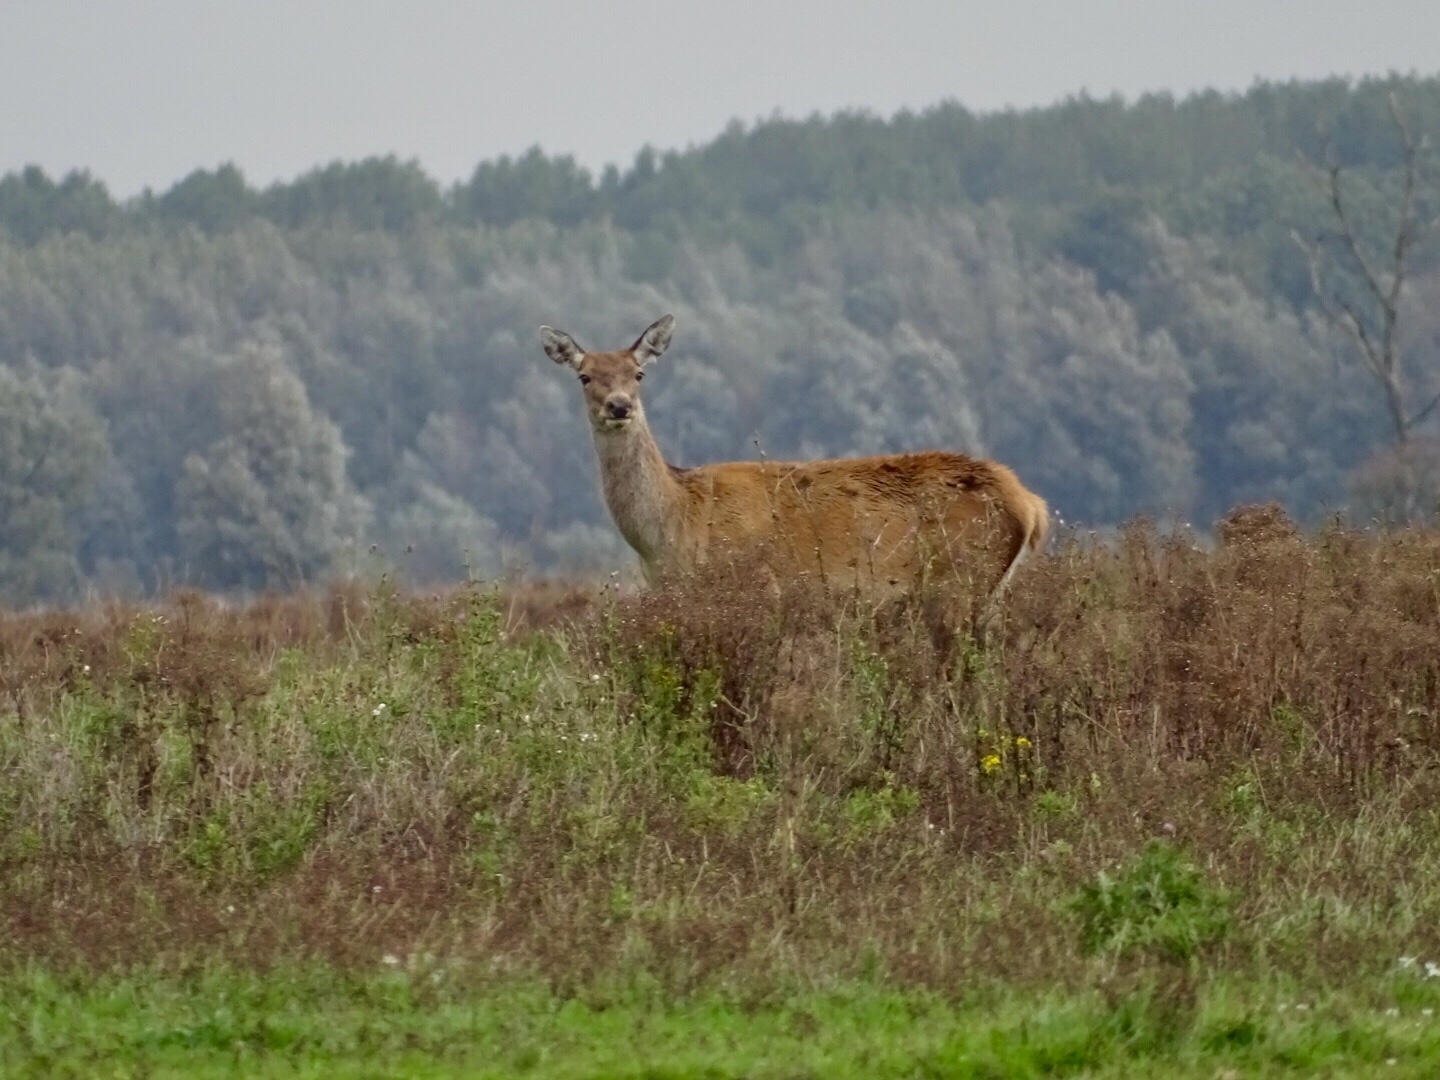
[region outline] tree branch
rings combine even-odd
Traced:
[[[1334,143],[1322,128],[1327,144],[1323,185],[1337,228],[1309,245],[1293,230],[1292,237],[1305,255],[1309,267],[1312,289],[1323,317],[1353,341],[1366,369],[1380,384],[1394,426],[1396,443],[1404,446],[1412,429],[1440,405],[1440,393],[1413,414],[1406,406],[1405,376],[1399,344],[1400,308],[1410,256],[1421,239],[1440,224],[1440,214],[1422,222],[1416,220],[1416,196],[1421,153],[1429,144],[1414,137],[1393,92],[1388,99],[1388,109],[1402,146],[1401,188],[1393,243],[1389,244],[1387,265],[1379,266],[1368,257],[1345,197],[1341,165],[1335,160]],[[1351,300],[1325,276],[1326,265],[1348,262],[1361,278],[1375,309],[1361,297]],[[1325,253],[1328,237],[1339,238],[1345,255]]]
[[[1340,183],[1340,165],[1331,163],[1328,170],[1331,206],[1341,227],[1340,235],[1351,257],[1362,272],[1366,285],[1384,310],[1389,313],[1390,305],[1385,291],[1381,285],[1379,275],[1373,270],[1360,248],[1356,234],[1344,206]]]
[[[1412,416],[1410,422],[1412,427],[1423,421],[1440,403],[1440,393],[1437,393],[1424,407]]]
[[[1382,376],[1384,368],[1379,361],[1378,349],[1372,341],[1363,321],[1350,304],[1326,286],[1321,268],[1319,251],[1306,244],[1297,231],[1292,230],[1291,237],[1306,257],[1310,272],[1312,290],[1324,316],[1331,323],[1344,331],[1359,347],[1367,368],[1378,377]]]

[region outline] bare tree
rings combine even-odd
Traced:
[[[1433,474],[1437,448],[1435,440],[1415,440],[1415,429],[1440,406],[1440,389],[1423,402],[1416,402],[1407,378],[1400,334],[1401,306],[1414,250],[1436,226],[1440,217],[1423,215],[1417,205],[1417,184],[1430,147],[1428,137],[1415,138],[1393,93],[1388,98],[1389,113],[1402,147],[1401,192],[1393,237],[1382,250],[1367,250],[1344,192],[1343,171],[1330,144],[1320,182],[1334,219],[1334,228],[1311,243],[1292,231],[1292,237],[1307,258],[1313,292],[1324,317],[1352,341],[1369,375],[1379,384],[1394,434],[1394,447],[1366,462],[1353,480],[1362,507],[1384,518],[1407,521],[1439,512]],[[1433,380],[1420,393],[1429,393]]]
[[[1403,153],[1402,184],[1398,217],[1393,241],[1379,257],[1366,251],[1343,191],[1342,166],[1334,160],[1332,143],[1322,182],[1337,228],[1309,243],[1295,231],[1292,236],[1307,258],[1314,295],[1325,317],[1348,336],[1355,345],[1369,374],[1380,384],[1398,448],[1408,445],[1414,429],[1440,405],[1440,391],[1419,407],[1411,404],[1399,341],[1400,308],[1411,256],[1416,246],[1435,228],[1440,217],[1422,218],[1417,209],[1416,190],[1423,155],[1430,150],[1428,138],[1415,139],[1394,96],[1389,95],[1389,113],[1401,141]],[[1345,270],[1359,278],[1361,296],[1352,296],[1336,279]]]

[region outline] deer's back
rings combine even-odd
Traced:
[[[689,567],[725,552],[763,546],[766,561],[779,562],[792,572],[815,573],[841,584],[907,586],[923,575],[959,570],[972,577],[998,577],[1027,542],[1037,545],[1043,539],[1045,503],[1025,489],[1006,466],[954,453],[935,451],[855,459],[834,459],[795,463],[735,462],[674,471],[687,499],[677,551]]]

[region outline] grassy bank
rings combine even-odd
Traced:
[[[1304,538],[1271,513],[1230,520],[1214,552],[1137,527],[1112,545],[1065,541],[1016,583],[1004,630],[980,647],[964,614],[923,599],[873,612],[793,585],[779,598],[742,572],[634,598],[541,587],[414,598],[375,590],[273,598],[236,608],[188,595],[149,609],[122,606],[0,617],[0,948],[5,1052],[17,1066],[104,1059],[179,1070],[192,1059],[222,1072],[254,1053],[283,1068],[464,1069],[608,1075],[641,1061],[680,1075],[841,1075],[864,1049],[867,1076],[1123,1072],[1128,1058],[1203,1076],[1221,1066],[1304,1074],[1396,1059],[1398,1069],[1434,1067],[1431,961],[1440,961],[1440,728],[1440,535],[1332,531]]]
[[[1376,1011],[1345,995],[1301,1000],[1218,982],[1181,1011],[1155,986],[1114,1000],[1097,991],[1018,995],[993,987],[962,1002],[868,985],[794,992],[768,1002],[748,1002],[709,993],[676,1001],[653,994],[558,997],[537,986],[479,993],[446,986],[442,967],[361,973],[322,968],[286,968],[260,975],[227,969],[66,981],[34,973],[6,979],[0,1063],[7,1075],[188,1077],[268,1075],[330,1077],[367,1076],[725,1077],[1100,1076],[1212,1077],[1217,1075],[1433,1076],[1440,1065],[1440,1027],[1428,1005]]]

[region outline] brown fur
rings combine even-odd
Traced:
[[[638,391],[644,365],[667,347],[673,323],[668,315],[648,329],[629,350],[586,354],[567,335],[541,328],[547,354],[580,374],[597,449],[606,501],[618,528],[640,557],[648,579],[689,571],[717,558],[758,554],[777,575],[811,575],[830,586],[885,592],[908,589],[927,581],[962,579],[988,589],[1004,583],[1022,557],[1042,547],[1048,527],[1047,505],[1003,465],[943,451],[803,462],[729,462],[682,470],[666,464],[646,423]]]

